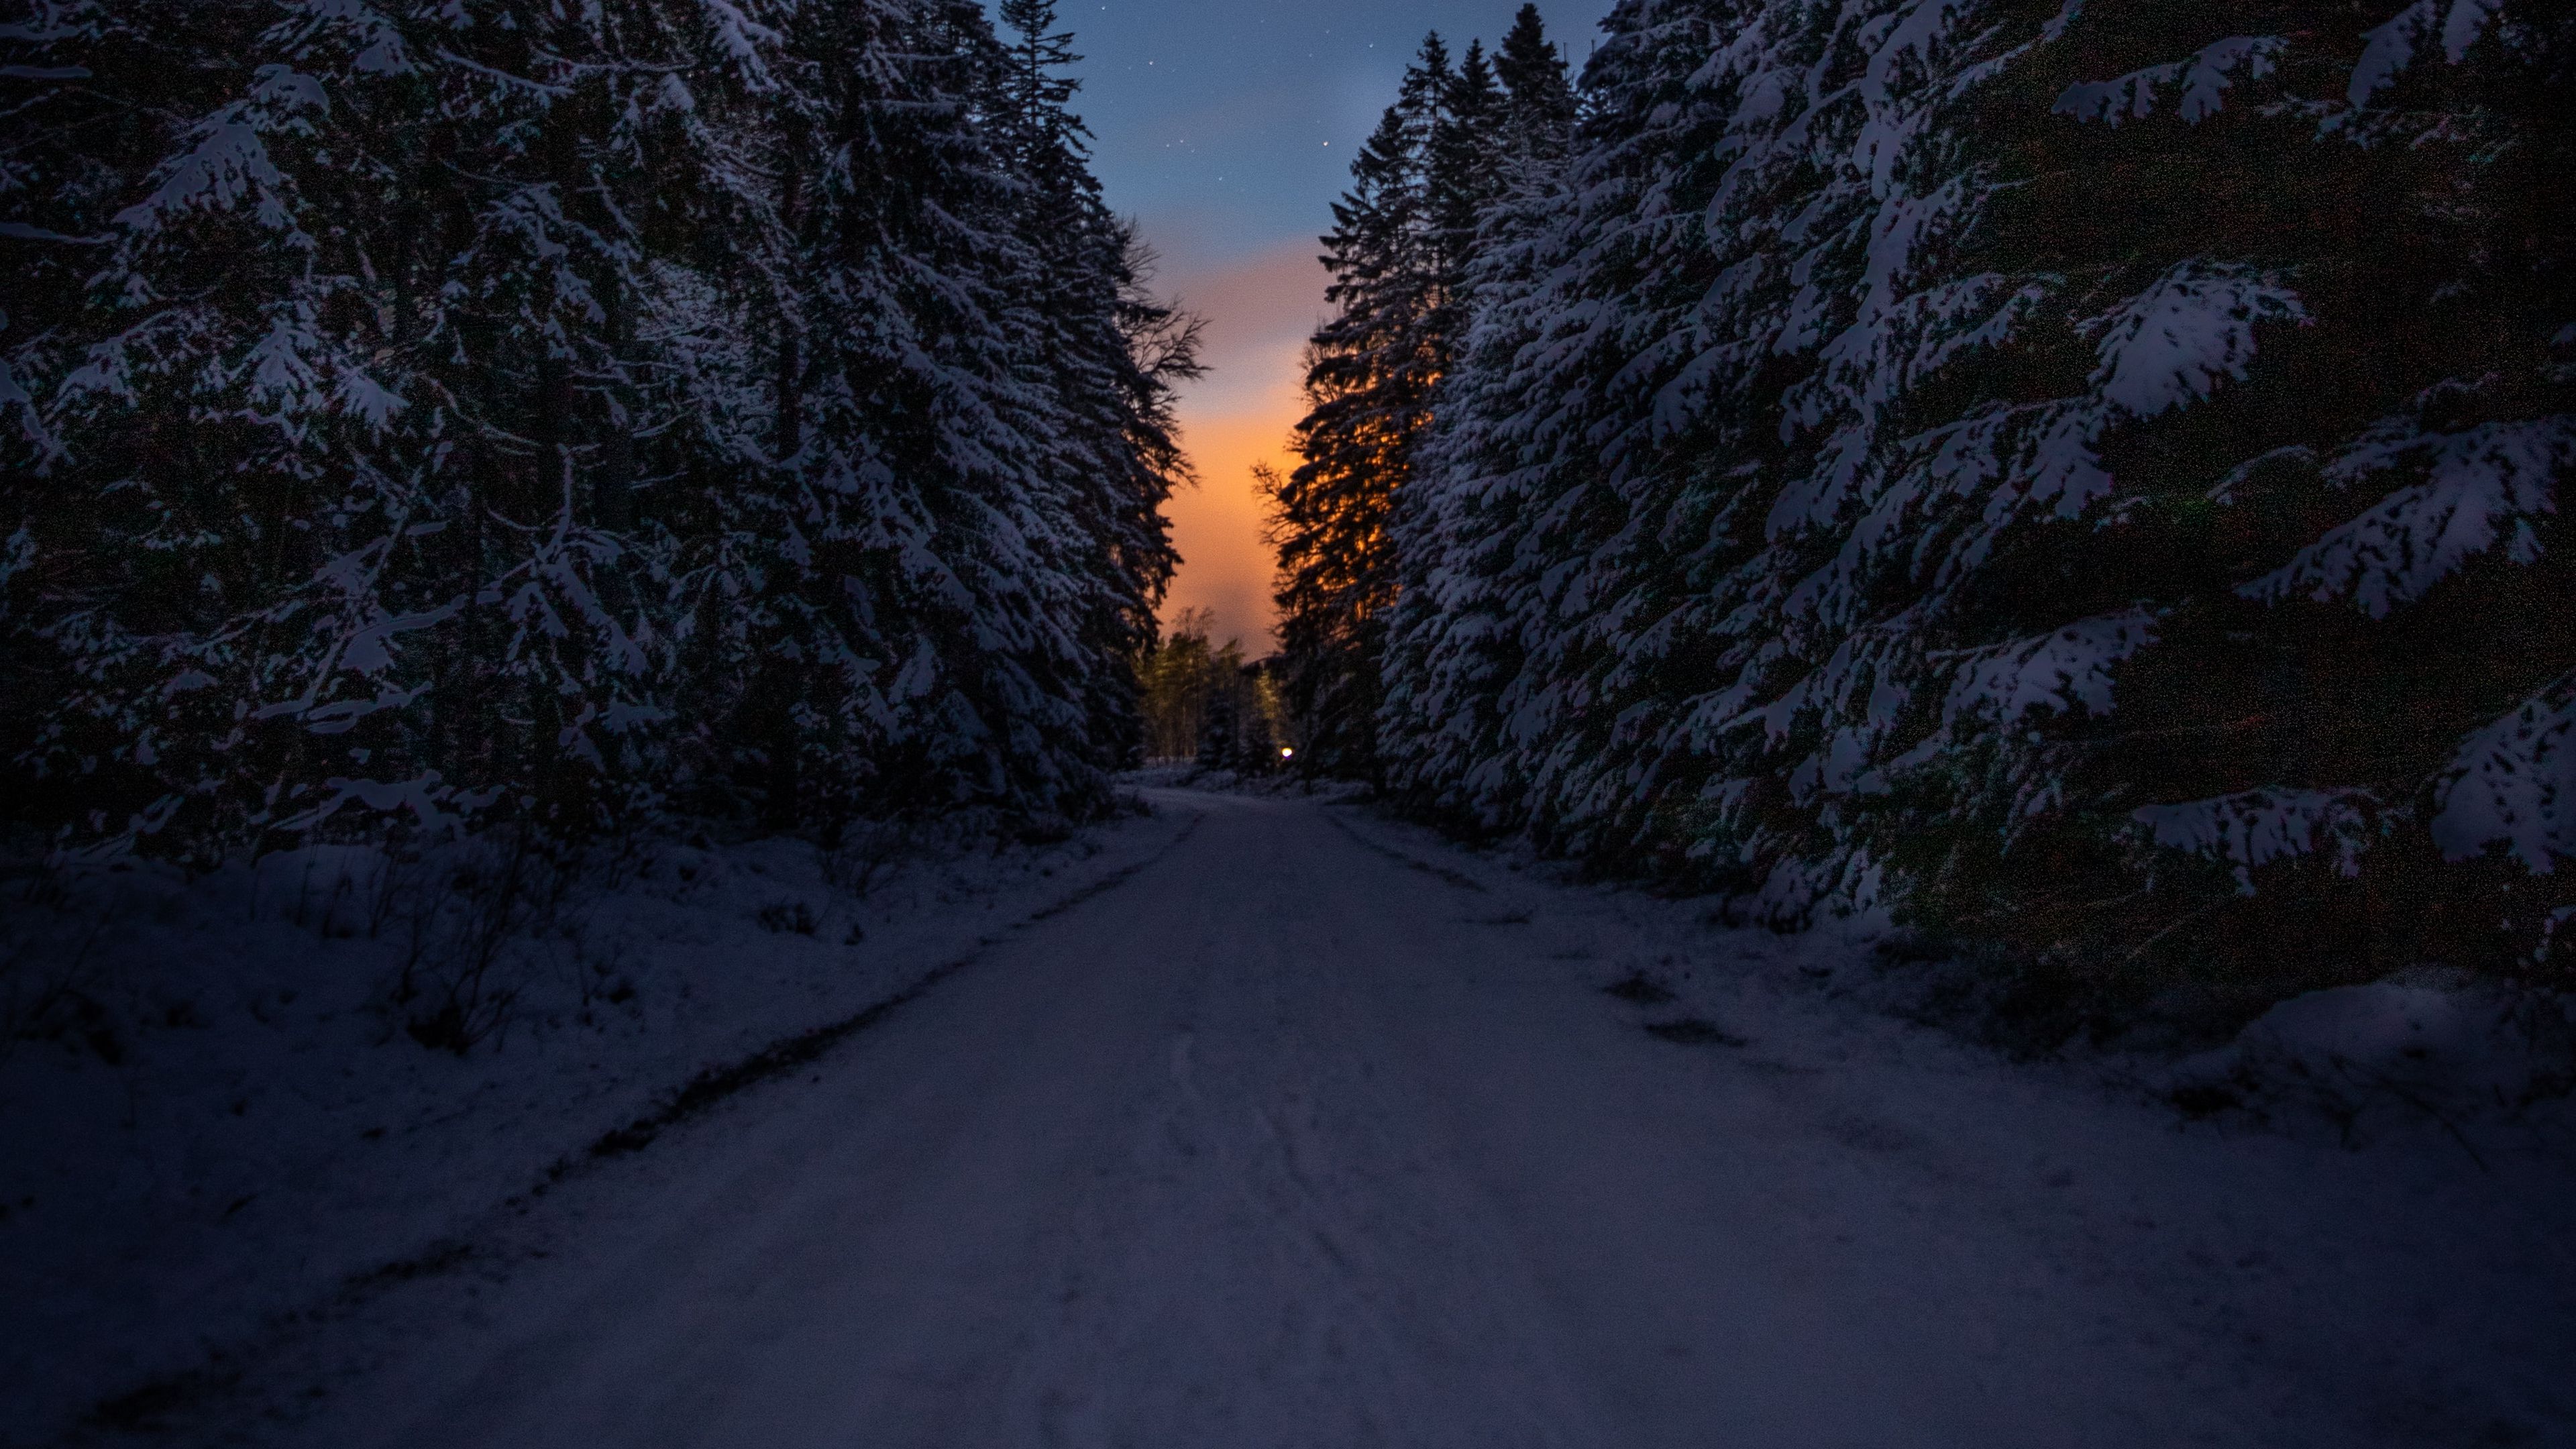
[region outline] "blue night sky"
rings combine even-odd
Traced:
[[[1060,27],[1074,32],[1083,89],[1075,105],[1094,134],[1094,165],[1114,209],[1138,219],[1162,260],[1156,286],[1206,317],[1212,374],[1183,399],[1186,440],[1204,482],[1170,508],[1185,563],[1165,615],[1189,605],[1215,610],[1219,635],[1238,634],[1257,652],[1267,647],[1269,562],[1247,476],[1252,462],[1282,459],[1281,445],[1297,414],[1298,349],[1323,312],[1324,275],[1314,260],[1332,201],[1347,183],[1349,159],[1395,93],[1402,70],[1428,31],[1438,30],[1455,56],[1472,37],[1497,42],[1521,0],[1222,0],[1216,4],[1178,0],[1069,0],[1059,11]],[[1612,0],[1539,0],[1551,35],[1579,67]]]

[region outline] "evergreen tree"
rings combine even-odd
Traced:
[[[1438,275],[1434,308],[1425,323],[1445,374],[1449,363],[1448,350],[1463,329],[1467,270],[1475,251],[1479,227],[1509,176],[1497,163],[1497,141],[1504,122],[1505,94],[1499,89],[1480,42],[1472,42],[1442,93],[1425,141],[1422,171],[1429,256],[1426,263]]]
[[[1168,385],[1194,368],[1192,324],[1147,296],[1132,233],[1101,208],[1057,71],[1070,56],[1041,6],[1018,64],[972,0],[877,0],[850,6],[662,0],[589,8],[504,0],[470,10],[428,0],[104,7],[51,1],[1,37],[32,137],[0,175],[9,244],[56,282],[0,320],[12,521],[0,567],[12,811],[75,849],[144,847],[198,858],[397,817],[443,826],[508,815],[574,834],[677,803],[828,831],[849,813],[967,805],[1046,814],[1091,810],[1137,743],[1132,664],[1172,561],[1157,506],[1180,471]]]
[[[1231,679],[1220,679],[1216,687],[1210,691],[1203,709],[1195,764],[1202,770],[1235,769],[1241,755],[1240,740],[1243,724],[1236,690],[1230,687]],[[1227,674],[1238,673],[1238,666],[1227,660],[1223,666]]]
[[[1026,199],[1015,209],[1034,267],[1013,293],[1031,309],[1040,332],[1025,369],[1033,384],[1050,388],[1080,426],[1061,431],[1055,468],[1073,483],[1084,535],[1108,546],[1078,550],[1065,565],[1098,574],[1080,625],[1092,658],[1116,661],[1089,678],[1095,715],[1120,721],[1106,747],[1113,765],[1142,749],[1132,713],[1136,685],[1125,666],[1154,635],[1153,610],[1177,561],[1159,508],[1187,473],[1172,410],[1173,385],[1199,375],[1196,319],[1154,300],[1144,289],[1152,262],[1129,225],[1110,213],[1086,164],[1086,129],[1068,108],[1079,83],[1056,72],[1078,61],[1067,34],[1056,33],[1052,0],[1007,0],[1002,18],[1019,32],[1003,94],[1003,133],[1009,138]]]
[[[0,409],[7,417],[0,486],[7,508],[0,574],[0,622],[5,622],[5,744],[19,769],[12,792],[47,827],[73,821],[95,833],[164,826],[179,808],[157,765],[188,689],[159,690],[178,670],[153,678],[152,641],[126,624],[119,600],[176,627],[222,614],[223,601],[202,598],[192,555],[218,546],[170,509],[150,478],[119,477],[131,460],[105,458],[124,436],[174,473],[220,488],[222,446],[242,436],[210,416],[192,429],[183,414],[144,436],[119,428],[103,395],[155,396],[184,408],[190,368],[233,297],[205,282],[223,263],[209,258],[177,306],[149,294],[102,298],[92,279],[126,260],[121,225],[168,156],[188,145],[193,122],[232,101],[243,72],[230,58],[251,47],[263,18],[250,6],[56,4],[27,6],[25,23],[0,31],[6,93],[16,123],[0,186],[9,224],[0,234],[16,285],[0,305]],[[292,225],[293,209],[279,204],[283,177],[262,166],[265,114],[234,111],[227,150],[210,152],[204,175],[172,178],[158,192],[181,205],[260,206],[265,225],[241,225],[232,234],[252,247]],[[207,728],[226,728],[229,700],[205,709]],[[60,394],[77,377],[81,401],[67,406]]]
[[[1490,828],[1530,829],[1551,847],[1613,859],[1654,847],[1638,823],[1669,808],[1675,787],[1660,751],[1639,757],[1652,703],[1610,693],[1662,680],[1628,640],[1667,618],[1706,577],[1667,553],[1709,549],[1712,488],[1664,461],[1717,451],[1673,436],[1682,371],[1707,342],[1695,315],[1720,272],[1706,215],[1726,171],[1734,86],[1698,84],[1714,50],[1742,18],[1734,5],[1669,3],[1621,7],[1585,80],[1587,121],[1575,153],[1560,164],[1538,162],[1534,184],[1493,219],[1478,266],[1478,313],[1464,370],[1443,381],[1433,468],[1406,507],[1401,545],[1415,589],[1393,648],[1407,669],[1391,693],[1387,747],[1402,762],[1391,782],[1421,804]],[[1683,645],[1667,622],[1655,644]]]
[[[1481,212],[1493,193],[1487,156],[1501,118],[1501,98],[1479,45],[1454,69],[1439,36],[1432,34],[1406,73],[1401,94],[1353,162],[1353,186],[1335,206],[1324,262],[1334,277],[1326,298],[1338,311],[1311,339],[1305,388],[1309,408],[1291,442],[1303,461],[1285,478],[1265,477],[1279,562],[1278,592],[1285,697],[1306,743],[1297,760],[1306,771],[1357,777],[1376,775],[1380,659],[1398,582],[1388,526],[1464,314],[1458,291]]]
[[[2027,652],[2017,640],[2093,632],[2106,617],[2134,619],[2107,695],[1919,773],[1870,834],[1883,855],[1924,880],[1909,905],[1934,924],[2008,940],[2117,1003],[2172,977],[2237,1014],[2283,988],[2370,978],[2427,959],[2493,964],[2545,949],[2554,907],[2533,878],[2576,844],[2564,804],[2565,671],[2576,658],[2553,519],[2535,511],[2576,453],[2576,398],[2547,355],[2575,300],[2566,287],[2565,127],[2538,93],[2567,78],[2569,24],[2508,15],[2491,31],[2402,11],[2354,52],[2307,38],[2327,29],[2317,6],[2283,5],[2245,37],[2245,14],[2212,7],[2073,29],[2002,98],[2054,115],[2034,185],[2015,194],[1961,265],[2012,266],[2059,283],[2082,321],[2068,334],[2032,325],[2012,351],[2087,362],[2103,494],[2084,529],[2064,523],[1997,538],[1978,585],[1926,646]],[[2192,198],[2195,225],[2110,202],[2107,177],[2136,195]],[[1954,823],[1922,829],[1926,804]]]
[[[1630,0],[1585,77],[1583,133],[1550,199],[1488,216],[1470,344],[1432,399],[1440,419],[1398,523],[1404,571],[1385,730],[1398,784],[1424,802],[1576,852],[1757,892],[1783,916],[1885,892],[1923,924],[1999,941],[2062,1000],[2108,1011],[2181,986],[2236,1014],[2284,990],[2422,959],[2532,963],[2562,914],[2536,882],[2567,849],[2567,637],[2551,501],[2569,455],[2563,170],[2566,23],[2537,7],[2413,4],[2349,44],[2333,6],[2080,13],[2052,5]]]
[[[1542,16],[1534,3],[1524,3],[1515,15],[1513,25],[1496,51],[1493,69],[1509,108],[1507,152],[1511,158],[1559,156],[1570,141],[1577,114],[1577,99],[1568,78],[1568,67],[1561,48],[1547,40]]]
[[[1524,6],[1500,53],[1505,112],[1493,168],[1501,178],[1460,269],[1459,290],[1473,297],[1453,335],[1453,362],[1437,395],[1439,417],[1424,440],[1411,485],[1396,501],[1395,533],[1399,583],[1379,741],[1390,781],[1414,801],[1465,825],[1496,826],[1505,817],[1470,802],[1490,793],[1468,782],[1469,772],[1493,770],[1501,701],[1492,684],[1516,676],[1524,642],[1505,615],[1506,547],[1525,494],[1503,479],[1531,477],[1529,440],[1488,425],[1513,414],[1535,380],[1513,361],[1547,323],[1544,281],[1568,263],[1560,218],[1573,201],[1565,165],[1577,111],[1560,54],[1547,40],[1535,6]],[[1493,452],[1471,463],[1466,453]]]

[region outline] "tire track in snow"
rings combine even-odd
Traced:
[[[1491,893],[1485,884],[1462,872],[1414,857],[1396,848],[1370,838],[1351,825],[1342,813],[1329,809],[1321,813],[1341,832],[1367,850],[1460,888],[1480,893]],[[1485,924],[1517,924],[1522,922],[1496,921]]]

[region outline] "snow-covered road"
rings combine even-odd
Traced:
[[[320,1446],[489,1446],[1781,1446],[2324,1445],[2571,1442],[2576,1296],[2563,1197],[2538,1202],[2540,1166],[2346,1151],[2266,1134],[2183,1131],[2170,1111],[1994,1059],[1786,985],[1797,943],[1743,934],[1744,985],[1713,996],[1725,1035],[1675,1042],[1640,1029],[1655,1013],[1599,991],[1647,941],[1618,897],[1539,883],[1334,806],[1158,791],[1160,810],[1201,817],[1182,844],[1120,886],[1022,931],[792,1081],[758,1090],[544,1201],[507,1271],[424,1279],[346,1327],[369,1367],[332,1373],[292,1436]]]

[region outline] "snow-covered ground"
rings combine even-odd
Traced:
[[[103,1345],[127,1378],[175,1363],[194,1336],[226,1347],[240,1381],[139,1403],[189,1442],[367,1445],[2026,1445],[2035,1446],[2576,1444],[2576,1260],[2565,1227],[2576,1167],[2565,1100],[2545,1095],[2562,1017],[2430,980],[2293,1003],[2223,1054],[2014,1063],[1888,1013],[1904,984],[1855,927],[1789,937],[1710,924],[1709,905],[1568,882],[1548,867],[1462,851],[1346,803],[1152,789],[1158,812],[987,872],[943,906],[931,873],[852,908],[824,896],[811,858],[774,845],[705,856],[717,879],[679,892],[657,866],[597,917],[630,920],[661,967],[645,1027],[548,1026],[462,1060],[391,1045],[407,1081],[348,1096],[364,993],[313,1006],[315,966],[257,954],[356,949],[272,924],[229,934],[187,920],[119,929],[228,942],[303,986],[278,1043],[233,1069],[281,1075],[240,1119],[204,1092],[212,1067],[10,1066],[9,1133],[77,1107],[48,1140],[58,1184],[131,1160],[119,1185],[8,1219],[8,1300],[48,1305],[25,1332],[48,1407],[94,1399]],[[961,959],[899,1013],[611,1158],[580,1151],[701,1066],[847,1013]],[[759,927],[760,908],[793,895],[871,915],[862,947]],[[280,1009],[246,984],[201,1036],[247,1035],[231,1013]],[[81,1084],[65,1106],[17,1095],[57,1079]],[[539,1199],[526,1193],[567,1152],[582,1162]],[[262,1111],[334,1126],[261,1131]],[[127,1059],[185,1062],[157,1039]]]
[[[655,1109],[700,1073],[864,1010],[1031,915],[1150,859],[1187,821],[1137,818],[1037,847],[917,834],[829,857],[796,840],[640,842],[554,903],[469,919],[468,903],[443,897],[426,866],[389,881],[379,854],[338,848],[297,852],[194,883],[147,870],[77,880],[50,910],[11,900],[9,942],[46,958],[18,963],[19,987],[77,956],[76,986],[93,1007],[68,1014],[60,1042],[19,1042],[0,1065],[0,1385],[8,1385],[0,1443],[45,1442],[72,1417],[140,1388],[127,1417],[147,1423],[194,1384],[227,1377],[281,1315],[303,1311],[471,1244],[469,1225]],[[404,1028],[432,999],[391,1000],[406,956],[420,981],[456,971],[474,933],[502,913],[516,930],[490,967],[487,996],[516,991],[506,1019],[466,1055],[416,1045]]]

